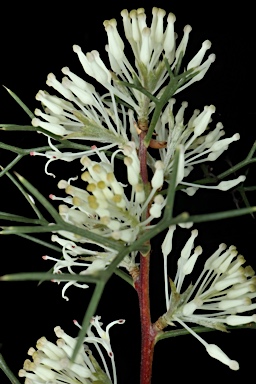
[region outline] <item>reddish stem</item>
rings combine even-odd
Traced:
[[[152,368],[153,358],[155,339],[157,332],[153,329],[151,321],[150,312],[149,287],[149,268],[150,260],[149,254],[145,256],[143,255],[140,256],[140,273],[139,277],[135,283],[135,287],[138,293],[139,303],[140,308],[141,330],[141,363],[140,380],[140,384],[150,384],[151,382]]]
[[[145,255],[140,254],[140,272],[138,277],[135,281],[135,287],[138,293],[140,310],[141,328],[141,361],[140,384],[150,384],[151,382],[153,357],[156,332],[152,326],[150,312],[149,282],[150,255],[150,251]],[[141,176],[144,184],[148,184],[148,178],[146,158],[147,154],[147,149],[143,142],[146,134],[143,130],[140,135],[140,142],[139,153]],[[148,211],[145,216],[148,217]]]

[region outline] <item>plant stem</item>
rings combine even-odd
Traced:
[[[140,384],[151,384],[152,366],[154,349],[156,333],[152,326],[150,312],[149,282],[150,254],[150,250],[145,254],[140,253],[140,272],[138,277],[135,281],[135,287],[138,294],[140,311],[141,327],[141,357],[140,380]],[[139,154],[141,175],[144,186],[148,185],[148,178],[146,158],[147,154],[147,149],[143,142],[147,132],[142,131],[140,135],[140,141]],[[146,212],[144,216],[148,217],[148,212]]]
[[[147,157],[147,149],[145,145],[144,144],[144,139],[146,136],[147,131],[141,131],[140,135],[139,154],[140,166],[142,181],[145,186],[148,182],[148,178],[147,163],[146,161]]]
[[[151,384],[152,366],[154,349],[156,333],[152,326],[150,314],[149,286],[149,269],[150,259],[149,254],[145,256],[141,254],[140,259],[140,273],[139,277],[135,283],[135,287],[138,293],[140,310],[141,328],[141,357],[140,384]]]

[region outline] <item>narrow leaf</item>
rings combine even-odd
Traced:
[[[0,219],[4,220],[8,220],[13,221],[26,223],[37,224],[42,224],[41,220],[35,219],[33,219],[17,215],[5,212],[1,212],[0,210]]]
[[[256,207],[250,207],[248,208],[244,208],[226,211],[214,213],[205,214],[199,215],[195,215],[189,216],[186,220],[182,221],[178,221],[175,223],[184,222],[194,222],[192,223],[220,220],[228,218],[242,216],[242,215],[251,214],[251,213],[256,212]]]
[[[20,382],[14,375],[6,363],[1,353],[0,355],[0,368],[5,374],[8,378],[11,383],[14,384],[21,384]]]
[[[156,342],[157,342],[164,339],[174,337],[186,335],[191,335],[189,331],[185,329],[174,329],[176,330],[172,330],[164,332],[158,334],[156,338]],[[201,326],[196,326],[198,327],[191,327],[191,328],[194,332],[199,334],[202,333],[217,331],[213,328],[209,328]],[[231,326],[227,326],[225,327],[229,330],[242,329],[256,329],[256,325],[255,323],[251,323],[245,325],[233,327]]]
[[[30,125],[24,125],[6,124],[0,124],[0,130],[7,131],[37,131],[37,130],[34,126]]]
[[[30,110],[21,100],[16,94],[6,87],[4,85],[4,87],[7,91],[13,98],[21,107],[28,115],[32,120],[34,118],[34,114]]]
[[[102,278],[100,272],[96,277],[96,273],[95,275],[91,275],[69,274],[56,274],[45,272],[26,272],[24,273],[20,273],[4,275],[0,277],[1,282],[2,281],[39,281],[41,280],[46,281],[50,280],[67,281],[76,281],[90,283],[98,283]]]
[[[7,173],[10,169],[22,159],[23,155],[19,154],[14,158],[16,159],[12,160],[4,169],[1,165],[0,168],[3,170],[0,173],[0,177],[1,177]]]
[[[249,207],[247,208],[251,207],[251,206],[246,194],[245,189],[244,187],[240,187],[242,188],[238,188],[238,191],[240,194],[246,207]],[[255,218],[255,217],[253,213],[251,213],[252,218],[256,219]]]
[[[123,271],[118,268],[116,268],[116,271],[115,269],[114,273],[128,283],[133,287],[134,287],[134,284],[132,279],[127,273]]]
[[[23,195],[39,219],[45,222],[47,222],[46,221],[41,213],[36,206],[36,205],[32,198],[31,197],[17,181],[10,173],[6,172],[6,174],[9,178],[19,190]]]
[[[52,205],[36,188],[28,181],[22,176],[15,172],[15,173],[19,180],[34,197],[39,201],[50,214],[54,219],[57,223],[62,221],[62,220],[59,214]]]
[[[58,231],[62,229],[63,229],[60,225],[54,224],[52,225],[48,225],[42,226],[44,225],[30,226],[12,226],[6,227],[2,226],[1,228],[3,229],[0,233],[2,235],[18,234],[27,233],[41,233]]]
[[[62,251],[63,250],[59,247],[47,242],[30,235],[18,233],[17,236],[24,238],[28,240],[36,243],[45,247],[61,253]]]
[[[105,286],[105,283],[102,281],[98,281],[93,293],[92,297],[86,311],[82,324],[82,326],[79,332],[76,345],[71,359],[74,361],[77,354],[84,341],[89,324],[91,319],[94,315],[96,311]]]
[[[174,201],[175,195],[177,175],[178,175],[179,158],[180,154],[180,150],[181,149],[177,148],[173,161],[173,169],[172,171],[170,183],[168,188],[166,204],[164,212],[163,220],[172,218]]]

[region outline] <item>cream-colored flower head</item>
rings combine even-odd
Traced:
[[[107,325],[106,330],[103,329],[100,320],[100,316],[95,316],[92,319],[82,346],[78,352],[74,361],[70,361],[76,344],[76,339],[70,336],[59,326],[55,327],[54,331],[58,339],[55,344],[43,337],[38,340],[36,346],[37,349],[31,347],[27,353],[33,360],[26,359],[23,368],[19,372],[19,377],[25,377],[25,384],[34,384],[63,383],[71,384],[84,383],[89,384],[93,382],[111,384],[117,384],[117,379],[114,356],[111,346],[109,334],[110,328],[116,324],[123,324],[125,320],[116,320]],[[103,369],[101,368],[88,346],[88,344],[94,344],[102,361]],[[112,369],[111,375],[103,352],[107,354],[111,361]],[[93,331],[94,327],[96,331],[96,335]],[[73,322],[80,327],[76,321]]]
[[[226,332],[226,326],[233,326],[247,324],[251,322],[256,322],[256,314],[246,314],[255,310],[256,306],[252,301],[256,296],[256,280],[255,273],[250,266],[243,267],[245,260],[243,256],[238,254],[236,247],[232,245],[228,248],[224,243],[220,244],[219,248],[207,259],[200,275],[194,284],[189,285],[188,288],[184,289],[184,282],[191,274],[198,259],[203,251],[201,246],[194,246],[195,239],[198,234],[198,230],[192,230],[191,235],[182,250],[177,263],[177,271],[174,279],[171,283],[171,293],[169,293],[167,270],[167,259],[172,250],[172,242],[175,226],[171,226],[169,229],[162,246],[165,263],[165,292],[167,313],[163,316],[168,324],[172,325],[176,322],[180,324],[196,337],[205,347],[207,352],[213,357],[219,360],[234,370],[240,369],[237,362],[228,358],[216,345],[207,343],[186,324],[189,323],[194,323]]]

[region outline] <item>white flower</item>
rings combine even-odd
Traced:
[[[29,384],[48,383],[65,383],[70,384],[83,383],[89,384],[97,381],[98,383],[115,384],[117,383],[116,371],[113,352],[111,348],[109,333],[109,329],[115,324],[124,324],[124,320],[113,321],[107,327],[105,332],[102,328],[102,323],[99,322],[100,317],[96,316],[92,320],[86,336],[84,340],[84,344],[78,352],[74,362],[70,361],[76,344],[76,340],[67,334],[58,326],[53,329],[58,339],[56,344],[54,344],[43,337],[38,340],[36,346],[37,350],[33,348],[29,348],[28,355],[32,357],[33,362],[29,359],[25,360],[23,368],[19,372],[19,376],[26,378],[25,383]],[[104,370],[102,370],[89,349],[86,343],[92,343],[95,345],[103,364]],[[112,379],[103,353],[100,347],[106,350],[112,364]],[[98,334],[96,338],[90,328],[95,327]]]
[[[83,173],[80,178],[86,183],[83,189],[70,184],[78,178],[72,178],[68,180],[60,180],[58,184],[59,189],[64,189],[67,195],[66,197],[58,197],[52,194],[49,198],[63,202],[59,207],[59,212],[64,221],[77,227],[85,229],[91,232],[127,245],[133,243],[141,233],[154,225],[149,226],[152,220],[161,216],[166,200],[163,196],[157,193],[158,189],[162,187],[164,181],[163,174],[163,165],[161,161],[156,162],[155,171],[151,181],[152,189],[146,198],[145,188],[142,182],[140,174],[140,164],[134,142],[128,142],[123,148],[114,153],[110,162],[103,152],[94,149],[94,153],[99,156],[101,161],[97,162],[84,155],[81,160]],[[63,273],[65,269],[71,274],[93,274],[103,270],[112,262],[118,253],[115,247],[106,246],[66,231],[58,231],[58,234],[54,234],[50,240],[59,243],[62,247],[62,258],[58,259],[44,255],[43,260],[51,260],[56,262],[52,273]],[[123,161],[127,169],[127,182],[126,186],[118,181],[114,173],[114,159],[117,152],[122,152],[125,156]],[[137,266],[135,259],[138,252],[134,251],[123,259],[119,265],[131,273]],[[65,293],[67,288],[73,285],[82,288],[88,288],[86,284],[71,280],[66,282],[62,290],[62,298],[69,300]],[[147,219],[142,219],[150,201],[153,201]]]
[[[157,170],[154,175],[151,184],[154,190],[153,193],[163,185],[163,181],[170,182],[173,166],[173,159],[176,151],[179,147],[180,155],[178,173],[176,185],[181,184],[187,188],[181,189],[190,196],[194,195],[199,188],[210,189],[216,189],[225,191],[234,187],[245,180],[245,176],[241,175],[234,179],[219,182],[217,185],[203,185],[185,181],[185,178],[189,175],[196,165],[207,162],[214,161],[226,150],[232,142],[239,140],[240,136],[238,133],[229,138],[222,138],[225,134],[222,123],[218,122],[214,130],[210,130],[209,125],[211,121],[211,117],[215,110],[214,105],[205,106],[203,111],[195,110],[194,113],[187,123],[184,122],[184,113],[189,103],[183,102],[175,116],[173,109],[176,99],[171,99],[162,113],[156,126],[155,131],[158,140],[155,142],[164,144],[159,147],[159,152],[160,160],[154,159],[148,152],[147,157],[148,166],[154,171]],[[31,152],[31,155],[45,156],[49,159],[45,166],[45,170],[46,174],[54,176],[54,174],[48,171],[48,166],[52,161],[61,160],[69,162],[87,156],[92,156],[96,150],[99,151],[111,149],[115,144],[106,145],[100,148],[93,146],[89,149],[82,152],[61,152],[52,144],[50,138],[48,140],[52,150],[44,153]],[[133,132],[133,142],[128,141],[119,145],[119,149],[114,153],[121,152],[127,155],[124,162],[127,167],[128,175],[128,180],[131,185],[139,185],[139,164],[135,157],[131,158],[131,153],[137,149],[139,145],[137,132]]]
[[[94,79],[106,88],[107,93],[101,97],[96,91],[94,86],[72,72],[67,66],[61,70],[65,76],[60,83],[52,72],[48,75],[47,85],[55,89],[61,96],[51,95],[45,91],[40,90],[35,97],[43,104],[44,112],[37,108],[35,112],[36,117],[32,121],[33,126],[40,127],[40,131],[47,135],[52,150],[45,153],[32,152],[31,155],[39,155],[48,158],[45,168],[47,174],[53,176],[48,170],[48,165],[54,160],[72,161],[83,156],[91,156],[94,148],[79,152],[62,152],[52,144],[50,138],[56,135],[71,139],[81,139],[100,143],[99,151],[108,150],[117,147],[124,151],[132,140],[139,149],[139,135],[143,126],[148,130],[148,123],[156,106],[149,94],[159,99],[164,92],[169,76],[166,61],[174,73],[179,76],[173,94],[185,88],[190,84],[201,79],[214,59],[214,54],[203,62],[206,51],[212,46],[207,39],[196,55],[190,60],[184,73],[179,74],[182,59],[185,54],[191,27],[185,25],[183,37],[177,47],[174,29],[175,17],[171,12],[164,23],[166,11],[155,7],[151,10],[153,15],[151,26],[147,25],[145,12],[142,7],[129,13],[126,9],[121,12],[125,37],[131,47],[134,58],[128,60],[125,53],[127,43],[121,37],[117,29],[116,19],[106,20],[104,24],[108,39],[107,51],[109,58],[110,68],[103,63],[98,52],[94,50],[84,54],[79,46],[74,44],[73,48],[86,74]],[[165,148],[160,149],[160,157],[162,164],[152,181],[153,193],[150,198],[154,198],[156,182],[161,185],[163,179],[170,180],[174,151],[178,144],[184,145],[184,163],[180,164],[177,185],[189,173],[195,164],[204,160],[201,156],[209,152],[208,160],[215,158],[227,148],[228,144],[227,140],[221,144],[215,136],[211,140],[213,145],[218,141],[218,147],[210,148],[210,137],[207,135],[207,144],[202,145],[202,136],[215,109],[213,106],[207,107],[195,120],[194,132],[191,131],[192,118],[187,126],[180,127],[185,106],[180,109],[175,119],[176,124],[173,126],[174,119],[171,115],[173,101],[171,100],[159,119],[155,132],[157,140],[153,139],[152,142],[167,144]],[[133,158],[129,156],[124,160],[127,167],[129,184],[136,186],[140,190],[136,166]],[[187,183],[186,193],[193,194],[197,187]],[[126,84],[136,84],[144,88],[144,93]],[[149,153],[148,158],[150,167],[158,162],[150,160]],[[137,199],[143,199],[143,194],[136,193]],[[161,207],[159,212],[154,214],[156,218],[161,212]],[[238,139],[236,136],[228,142]]]
[[[62,258],[57,258],[46,255],[42,256],[44,260],[50,260],[55,262],[52,273],[57,274],[65,273],[86,275],[92,275],[97,274],[97,272],[103,271],[117,255],[117,251],[95,243],[86,239],[76,236],[71,233],[63,231],[59,231],[59,233],[62,237],[56,235],[52,235],[51,240],[58,243],[62,246]],[[70,300],[66,294],[67,289],[71,286],[73,286],[84,289],[90,287],[85,283],[79,283],[73,280],[67,280],[62,289],[62,296],[66,301]],[[135,266],[135,260],[136,252],[134,252],[130,255],[125,257],[119,265],[119,267],[126,268],[129,272],[132,271]],[[52,281],[59,284],[66,280],[56,280]],[[76,211],[70,210],[71,213]],[[81,246],[77,245],[79,242]],[[92,245],[94,250],[92,250]]]
[[[239,368],[238,364],[232,361],[216,346],[209,345],[198,335],[189,328],[185,323],[194,323],[224,331],[226,330],[226,325],[232,326],[246,324],[252,322],[256,322],[256,314],[252,315],[243,315],[243,313],[256,309],[256,304],[251,302],[256,296],[256,279],[254,271],[250,266],[242,267],[245,262],[244,257],[238,254],[235,246],[228,247],[224,244],[220,244],[219,248],[206,260],[203,270],[194,285],[190,285],[187,289],[183,288],[184,281],[186,276],[190,275],[198,258],[202,252],[202,248],[198,246],[194,249],[194,241],[198,234],[198,230],[193,230],[190,237],[182,250],[177,263],[177,273],[171,285],[171,295],[168,290],[167,261],[168,256],[171,251],[173,234],[175,230],[175,226],[171,226],[168,231],[162,246],[165,264],[165,291],[167,312],[163,317],[168,324],[172,325],[177,321],[196,337],[205,346],[208,353],[213,357],[230,366],[230,368],[235,370]]]
[[[44,153],[36,152],[34,151],[30,152],[31,157],[32,156],[41,156],[45,157],[49,159],[46,163],[45,166],[45,172],[46,174],[55,178],[55,174],[52,173],[48,171],[48,167],[50,163],[54,162],[52,161],[60,160],[68,162],[75,161],[73,160],[80,159],[85,155],[91,154],[94,153],[94,149],[84,151],[82,152],[62,152],[57,149],[51,142],[49,139],[48,141],[53,150],[51,151],[47,151]],[[108,147],[111,149],[112,145]]]
[[[117,23],[115,19],[105,21],[104,24],[108,37],[108,43],[107,50],[111,67],[117,76],[114,80],[114,84],[121,86],[126,96],[129,92],[137,101],[138,105],[135,109],[138,115],[138,120],[145,118],[147,119],[149,112],[155,107],[149,101],[148,97],[135,89],[127,88],[118,82],[118,79],[130,83],[134,83],[134,75],[138,78],[142,86],[152,94],[156,94],[167,79],[169,75],[164,60],[167,60],[173,71],[177,70],[185,53],[188,41],[188,37],[192,28],[187,25],[184,29],[184,35],[178,47],[176,49],[176,38],[174,30],[174,24],[176,19],[174,14],[170,13],[167,18],[167,27],[164,26],[164,19],[166,12],[162,9],[154,7],[152,11],[153,16],[150,28],[146,22],[146,16],[145,11],[142,7],[129,13],[126,9],[121,12],[123,19],[123,24],[126,38],[131,46],[134,57],[134,64],[127,58],[124,51],[125,45],[117,30]],[[199,72],[191,81],[191,83],[202,78],[214,59],[213,55],[201,65],[205,54],[212,44],[207,40],[203,44],[201,49],[189,63],[187,69],[194,69],[194,73]],[[183,85],[179,84],[177,88],[185,89],[190,83]]]
[[[149,114],[154,110],[155,105],[148,96],[138,90],[123,84],[127,82],[133,84],[136,79],[146,91],[159,98],[162,86],[165,86],[169,76],[165,60],[166,59],[177,76],[179,71],[182,59],[185,53],[191,26],[185,26],[184,35],[177,48],[174,27],[175,17],[171,12],[167,18],[166,29],[164,25],[165,10],[153,8],[153,17],[150,28],[146,23],[146,15],[143,8],[129,12],[125,10],[121,11],[125,36],[132,49],[134,57],[130,62],[125,55],[125,43],[118,33],[116,19],[106,20],[104,24],[108,39],[107,51],[109,56],[110,68],[105,65],[96,50],[84,54],[78,45],[74,45],[73,48],[86,74],[94,79],[106,88],[107,93],[101,96],[96,92],[94,86],[78,76],[67,67],[62,68],[64,77],[60,83],[53,73],[49,73],[46,84],[55,89],[61,96],[51,95],[40,89],[35,98],[42,103],[44,110],[36,109],[35,113],[36,117],[32,120],[32,126],[41,127],[40,131],[47,135],[51,134],[69,138],[96,141],[106,144],[121,145],[128,141],[129,131],[132,131],[133,127],[127,127],[127,113],[123,104],[135,112],[137,121],[147,121]],[[187,67],[188,73],[180,74],[176,86],[176,93],[202,78],[216,57],[212,55],[203,63],[205,53],[212,44],[206,40],[197,54],[190,61]],[[117,99],[121,101],[117,104]]]
[[[98,233],[106,237],[117,238],[127,243],[133,241],[136,237],[140,228],[141,206],[143,202],[141,196],[138,200],[142,203],[137,202],[136,196],[137,186],[140,182],[139,169],[139,163],[135,151],[132,151],[134,155],[127,156],[124,161],[127,167],[127,176],[129,184],[132,186],[131,201],[125,193],[125,187],[115,178],[113,166],[105,156],[103,161],[98,162],[90,160],[87,156],[82,157],[81,162],[83,166],[82,180],[86,183],[86,190],[74,187],[68,182],[62,181],[58,184],[59,188],[65,189],[66,193],[71,196],[71,200],[73,207],[69,210],[62,208],[62,215],[65,220],[81,226],[81,220],[83,225],[93,232]],[[76,218],[77,209],[79,213]]]
[[[125,243],[131,243],[137,238],[138,234],[155,216],[149,216],[146,221],[142,221],[142,215],[147,206],[148,201],[154,198],[156,203],[160,205],[160,213],[165,204],[165,200],[162,196],[157,194],[157,189],[163,186],[163,166],[161,162],[156,162],[156,171],[152,179],[152,189],[147,199],[145,193],[140,174],[140,165],[136,149],[134,143],[130,142],[118,151],[125,155],[124,162],[127,169],[127,181],[132,190],[126,192],[127,187],[118,181],[114,173],[113,156],[110,162],[102,152],[96,152],[100,157],[101,162],[96,162],[85,156],[81,160],[84,171],[81,176],[82,180],[86,182],[86,190],[75,187],[68,182],[63,180],[59,182],[58,186],[62,189],[70,196],[65,202],[73,206],[69,209],[61,205],[60,212],[65,221],[71,222],[73,225],[84,226],[93,232],[122,241]],[[63,199],[52,196],[52,199]]]
[[[183,175],[179,177],[179,184],[187,186],[183,191],[192,196],[198,188],[226,190],[232,188],[245,180],[245,176],[240,176],[233,180],[223,181],[215,186],[209,186],[190,183],[183,180],[183,178],[187,177],[193,169],[195,165],[211,161],[215,161],[228,147],[233,142],[239,140],[240,137],[238,133],[229,138],[221,139],[225,134],[222,123],[218,122],[214,130],[209,130],[209,125],[211,121],[211,117],[215,110],[214,105],[205,106],[203,111],[195,110],[194,113],[187,123],[184,122],[184,113],[189,103],[183,102],[176,115],[173,110],[175,99],[171,99],[162,114],[156,126],[155,130],[158,141],[167,144],[159,149],[160,158],[164,165],[164,175],[167,182],[169,182],[173,166],[173,159],[177,148],[182,148],[183,153],[180,159],[180,167],[183,168]]]
[[[70,96],[69,101],[49,94],[41,90],[36,94],[36,99],[40,101],[45,108],[44,113],[37,108],[34,115],[42,117],[46,122],[37,117],[32,120],[32,125],[36,127],[40,127],[44,129],[45,134],[50,133],[57,135],[75,139],[90,140],[106,143],[112,143],[112,146],[123,144],[127,141],[126,124],[126,113],[122,107],[118,110],[114,97],[110,101],[106,98],[110,95],[106,95],[101,98],[94,89],[90,88],[87,92],[91,92],[91,97],[95,100],[93,104],[86,103],[76,95]],[[66,79],[64,82],[65,86],[60,83],[55,79],[54,83],[48,81],[48,85],[54,87],[57,91],[62,93],[65,98],[68,95],[62,91],[69,86],[74,93],[74,90]],[[71,76],[71,72],[64,67],[65,73]]]

